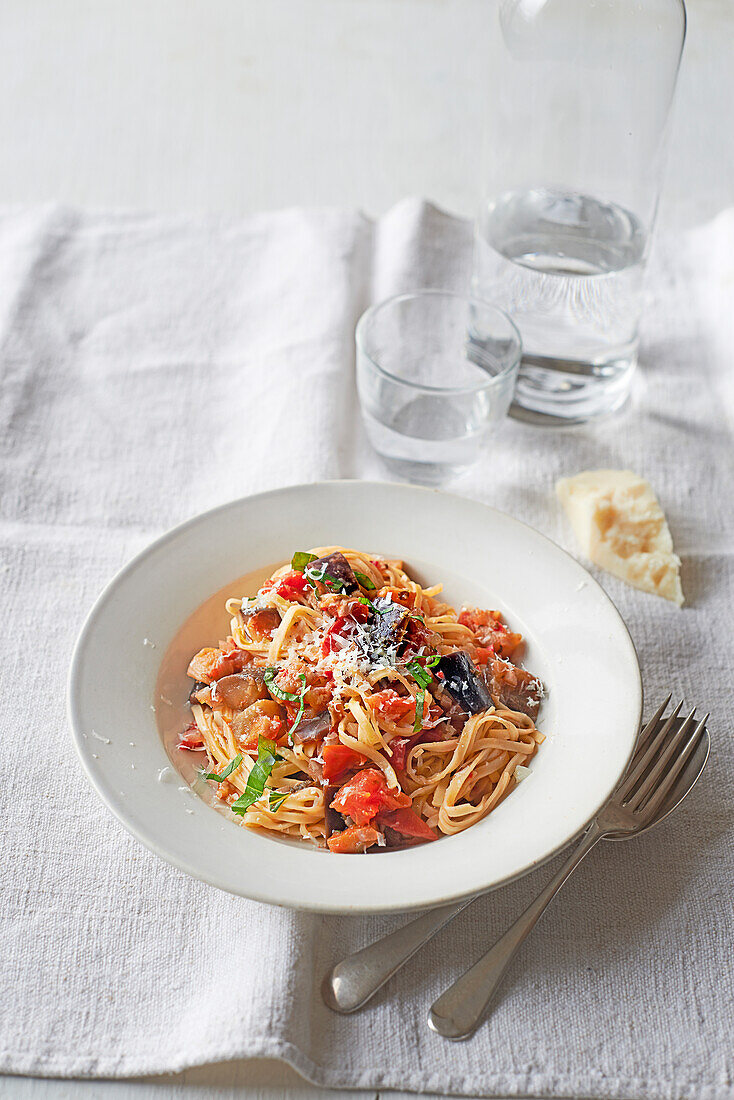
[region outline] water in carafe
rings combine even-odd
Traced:
[[[535,394],[545,416],[551,411],[555,393],[563,408],[563,418],[568,421],[571,403],[581,419],[594,414],[601,381],[605,411],[611,411],[625,400],[636,358],[646,234],[637,218],[619,206],[578,194],[538,189],[508,192],[485,205],[478,220],[475,263],[475,289],[512,314],[523,335],[523,373],[517,388],[525,409],[532,413]]]

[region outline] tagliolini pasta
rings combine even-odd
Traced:
[[[509,630],[498,611],[465,608],[458,614],[440,599],[441,584],[425,588],[409,576],[401,563],[337,546],[295,552],[291,564],[276,570],[255,595],[227,600],[231,634],[216,648],[201,649],[190,661],[192,722],[181,734],[179,749],[207,753],[204,776],[243,825],[311,842],[337,853],[391,850],[461,832],[485,817],[517,784],[544,737],[534,726],[543,693],[542,683],[517,663],[523,637]]]

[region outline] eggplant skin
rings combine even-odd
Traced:
[[[264,670],[259,668],[247,668],[241,672],[226,676],[212,682],[211,689],[211,698],[214,703],[222,704],[236,711],[242,711],[256,701],[270,698],[269,692],[264,682]]]
[[[340,582],[342,592],[349,594],[359,590],[360,586],[345,556],[339,552],[335,552],[310,562],[304,572],[307,579],[312,579],[314,574],[318,576],[323,570],[330,579]],[[327,590],[334,590],[325,580],[323,584]]]
[[[525,670],[506,661],[494,660],[482,673],[491,695],[499,701],[500,705],[527,715],[535,722],[537,718],[544,692],[543,685],[539,679]],[[503,680],[501,676],[502,667],[512,672],[512,683]]]
[[[191,688],[188,698],[188,703],[194,703],[198,701],[196,698],[197,693],[202,690],[209,687],[209,685],[202,681],[196,681]]]
[[[373,614],[370,619],[370,653],[377,657],[385,647],[398,646],[402,642],[410,617],[410,611],[401,604],[393,602],[385,597],[380,597],[374,601],[374,606],[377,610],[377,614]]]
[[[344,817],[337,811],[331,808],[331,803],[336,796],[339,790],[338,785],[331,785],[326,788],[324,795],[325,817],[326,833],[327,839],[335,833],[344,831],[347,827],[347,823]]]
[[[316,740],[329,732],[331,724],[331,715],[327,709],[311,718],[303,719],[292,735],[295,742],[302,743]]]
[[[475,714],[493,707],[493,702],[489,691],[468,654],[462,651],[441,656],[435,670],[443,674],[442,685],[467,713]]]

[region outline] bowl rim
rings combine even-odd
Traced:
[[[484,502],[435,489],[396,482],[341,478],[294,484],[243,496],[222,503],[188,518],[154,539],[133,556],[104,586],[85,618],[75,644],[67,678],[66,710],[73,741],[85,774],[103,802],[125,829],[149,850],[193,878],[238,896],[299,911],[348,915],[360,915],[427,910],[485,894],[515,881],[546,864],[583,834],[609,799],[628,766],[637,742],[643,710],[643,687],[638,656],[628,628],[616,606],[603,588],[576,559],[549,537],[529,524]],[[637,704],[636,730],[623,766],[602,798],[578,828],[541,856],[488,884],[482,882],[474,889],[447,891],[429,900],[351,905],[347,902],[315,903],[305,895],[296,900],[277,899],[267,890],[248,886],[247,893],[234,887],[217,871],[201,871],[195,861],[171,851],[164,840],[152,836],[120,802],[111,786],[107,785],[101,772],[93,767],[85,750],[89,747],[82,729],[80,693],[80,678],[86,646],[98,615],[120,583],[134,573],[145,560],[188,531],[229,510],[235,511],[248,503],[304,490],[327,487],[356,487],[375,490],[384,488],[431,496],[447,497],[510,521],[570,560],[585,576],[586,583],[600,594],[620,626],[634,666]],[[410,850],[390,854],[394,857],[410,855]]]

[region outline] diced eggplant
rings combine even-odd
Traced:
[[[359,590],[359,584],[345,556],[341,552],[336,552],[317,559],[309,563],[304,573],[307,579],[319,582],[327,591],[342,592],[348,594]]]
[[[261,608],[255,607],[249,609],[243,606],[240,611],[250,636],[255,640],[259,640],[272,636],[273,632],[280,626],[281,618],[277,609],[270,607]]]
[[[304,779],[296,783],[296,785],[288,789],[288,793],[291,794],[307,789],[312,789],[314,788],[319,789],[319,785],[312,780]]]
[[[331,725],[331,715],[327,709],[313,717],[301,721],[292,735],[295,742],[300,743],[310,742],[316,740],[329,732]]]
[[[388,597],[378,597],[373,604],[377,612],[371,616],[369,629],[370,633],[370,653],[375,656],[392,647],[396,647],[401,643],[410,619],[410,611],[401,604],[392,602]]]
[[[443,685],[464,711],[471,715],[487,709],[493,705],[490,693],[469,655],[462,651],[441,656],[435,671],[443,674]]]
[[[344,817],[337,811],[331,808],[331,803],[338,793],[339,786],[333,785],[326,788],[324,794],[325,816],[326,833],[327,839],[335,833],[344,831],[347,827],[347,823]]]
[[[412,848],[419,844],[427,842],[421,838],[407,837],[396,830],[388,826],[384,826],[383,833],[385,840],[385,847],[373,849],[376,851],[397,850],[403,850],[408,848]]]
[[[435,700],[440,705],[444,712],[447,720],[447,724],[454,733],[461,733],[466,722],[470,715],[461,707],[445,688],[437,688],[433,685],[431,690]]]
[[[323,776],[323,765],[314,756],[307,761],[305,766],[305,770],[310,777],[321,787],[327,786]]]
[[[496,657],[483,670],[483,677],[492,696],[504,707],[525,714],[535,721],[537,717],[543,694],[543,685],[541,681],[526,670],[514,665],[510,662]]]
[[[223,677],[213,682],[211,692],[212,702],[216,704],[222,704],[236,711],[243,710],[258,700],[270,698],[264,679],[264,670],[260,668],[248,668],[239,673]]]
[[[247,746],[258,744],[260,737],[271,737],[271,733],[273,720],[277,719],[283,722],[285,715],[282,707],[271,698],[257,700],[243,710],[237,711],[228,721],[234,740],[238,745]]]
[[[409,837],[390,827],[391,826],[383,825],[381,830],[385,841],[385,845],[376,845],[368,849],[367,854],[373,854],[404,850],[410,849],[427,842],[427,838],[415,837]]]
[[[203,681],[196,681],[192,687],[189,694],[188,701],[190,703],[199,701],[196,699],[197,693],[210,686]]]

